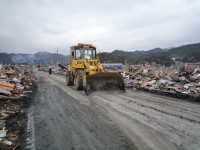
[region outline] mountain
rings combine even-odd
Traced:
[[[155,63],[168,66],[173,64],[173,62],[171,58],[175,58],[180,60],[184,62],[200,62],[200,43],[196,44],[182,45],[184,46],[163,49],[159,48],[152,49],[147,51],[138,51],[140,50],[134,51],[130,51],[116,50],[111,53],[108,54],[103,57],[104,60],[110,61],[114,63],[120,63],[137,64],[146,63],[146,62],[150,63],[155,62]],[[102,59],[100,54],[100,58],[102,61]]]
[[[169,66],[173,64],[174,63],[171,58],[175,58],[181,61],[186,62],[200,62],[200,43],[196,44],[192,44],[176,47],[162,49],[160,48],[155,48],[147,51],[143,51],[135,50],[137,51],[132,51],[114,50],[112,53],[104,52],[97,54],[100,59],[101,63],[118,63],[137,64],[152,63],[154,62],[158,64]],[[45,52],[37,52],[39,53],[31,54],[14,54],[0,53],[0,62],[14,64],[52,64],[52,61],[55,66],[57,59],[59,63],[67,64],[69,61],[69,56],[64,55],[60,54]]]
[[[31,54],[14,54],[0,53],[0,63],[15,64],[52,64],[53,61],[53,64],[56,64],[57,60],[59,63],[66,64],[67,64],[69,60],[69,56],[64,55],[60,54],[52,53],[54,54],[47,52],[37,52],[39,53]]]
[[[98,56],[101,56],[99,57],[102,62],[104,62],[108,63],[110,61],[114,63],[120,63],[135,64],[139,64],[147,62],[155,62],[159,64],[166,65],[171,65],[173,63],[171,59],[172,58],[166,58],[163,56],[158,54],[161,54],[169,50],[167,49],[155,48],[148,51],[138,51],[140,50],[134,51],[130,51],[116,50],[110,53],[109,53],[103,57],[102,56],[101,58],[102,54]],[[108,61],[103,61],[106,60]]]
[[[32,58],[32,62],[35,64],[52,64],[53,61],[53,64],[56,64],[57,60],[59,63],[66,64],[67,64],[69,60],[69,56],[65,55],[59,54],[54,53],[52,54],[48,52],[37,52],[39,53],[35,53]]]
[[[185,62],[200,62],[200,43],[196,44],[193,44],[185,45],[175,48],[170,49],[166,54],[166,58],[167,57],[173,58],[172,57],[181,59]]]
[[[118,62],[122,63],[125,62],[126,58],[125,60],[126,57],[122,54],[122,56],[119,56],[115,54],[106,52],[101,52],[103,53],[98,53],[97,55],[100,60],[100,62],[105,63],[120,63]]]

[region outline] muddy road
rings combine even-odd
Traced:
[[[49,77],[47,73],[41,72],[35,72],[39,79],[38,92],[30,109],[28,127],[30,134],[29,144],[30,149],[92,149],[114,149],[137,149],[141,150],[148,149],[159,150],[164,149],[169,150],[182,149],[200,149],[200,104],[167,97],[137,91],[127,90],[127,92],[123,94],[111,93],[113,94],[97,92],[87,97],[84,92],[77,91],[72,87],[67,87],[65,83],[65,76],[52,75]]]

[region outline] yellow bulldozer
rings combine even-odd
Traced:
[[[125,87],[123,78],[121,74],[116,72],[105,72],[105,71],[100,61],[97,57],[96,47],[91,44],[86,44],[78,43],[78,45],[70,47],[70,62],[67,67],[66,80],[67,86],[71,86],[75,85],[76,89],[79,90],[84,90],[87,95],[92,92],[95,91],[100,90],[109,91],[118,90],[124,92],[125,92]]]

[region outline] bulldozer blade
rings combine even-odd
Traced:
[[[85,89],[85,91],[87,95],[92,92],[95,91],[106,91],[110,92],[115,91],[120,91],[125,92],[125,87],[123,78],[121,74],[119,73],[108,72],[104,72],[102,73],[97,73],[92,75],[88,75],[86,78],[87,83]]]

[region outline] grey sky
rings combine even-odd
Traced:
[[[100,51],[112,51],[116,49],[129,50],[146,50],[161,46],[162,48],[200,42],[200,0],[0,0],[0,52],[29,53],[34,53],[40,51],[56,52],[57,47],[60,53],[67,54],[70,46],[81,42],[94,44]]]

